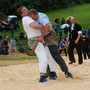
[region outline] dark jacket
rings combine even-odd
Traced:
[[[74,28],[74,30],[71,30],[71,26],[73,25],[70,26],[69,31],[70,35],[69,33],[69,40],[74,40],[75,41],[77,39],[78,35],[78,31],[81,31],[82,29],[82,28],[79,24],[75,23]]]

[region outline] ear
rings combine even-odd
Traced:
[[[22,17],[25,15],[22,13],[21,16]]]

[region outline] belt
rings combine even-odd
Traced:
[[[49,33],[44,36],[46,37],[52,33],[53,32],[49,32]]]

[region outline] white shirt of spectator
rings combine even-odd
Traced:
[[[74,30],[74,25],[76,24],[72,24],[71,29],[71,31]],[[82,34],[82,31],[78,31],[78,34]]]
[[[74,24],[72,24],[71,29],[72,30],[74,30]]]
[[[41,31],[39,30],[34,29],[28,25],[31,24],[29,23],[35,22],[31,17],[27,16],[26,16],[22,18],[22,21],[24,29],[27,35],[28,39],[35,37],[41,36]]]

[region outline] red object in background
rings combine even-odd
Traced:
[[[4,23],[2,24],[9,25],[9,24],[4,21],[4,20],[0,22]]]
[[[8,38],[3,39],[8,42]]]
[[[69,22],[71,21],[67,21],[67,24],[71,23]]]
[[[2,44],[1,49],[5,49],[5,45],[3,45]]]

